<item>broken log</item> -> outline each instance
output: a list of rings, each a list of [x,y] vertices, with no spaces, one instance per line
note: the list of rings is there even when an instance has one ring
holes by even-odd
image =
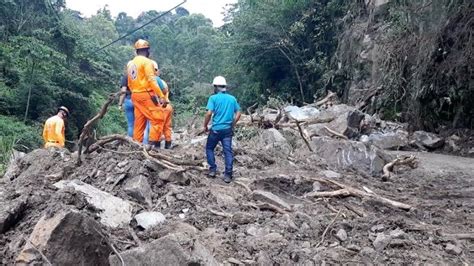
[[[381,196],[375,193],[370,193],[348,186],[332,180],[321,178],[310,178],[316,181],[332,184],[340,188],[334,191],[322,192],[312,192],[305,194],[305,197],[335,197],[340,196],[344,197],[349,196],[353,196],[374,201],[380,203],[384,205],[393,207],[405,210],[411,210],[415,208],[410,205],[389,199]]]
[[[416,161],[415,163],[416,157],[413,155],[401,158],[397,158],[394,160],[386,164],[383,168],[383,172],[382,179],[383,181],[387,181],[393,174],[393,170],[395,166],[402,165],[409,165],[412,169],[416,167]]]
[[[81,165],[82,161],[81,162],[82,149],[85,141],[87,137],[90,137],[90,134],[93,124],[104,117],[108,110],[109,105],[111,104],[120,93],[121,92],[116,92],[118,93],[110,94],[107,100],[102,106],[100,111],[91,119],[87,121],[82,130],[79,139],[78,143],[79,147],[78,150],[78,154],[77,165]]]
[[[327,130],[325,131],[327,131],[331,134],[338,137],[343,139],[348,140],[349,138],[341,133],[338,132],[329,128],[329,127],[326,126],[323,128]]]
[[[337,94],[329,90],[328,89],[328,93],[327,96],[320,100],[314,103],[315,106],[318,107],[326,103],[336,96]]]

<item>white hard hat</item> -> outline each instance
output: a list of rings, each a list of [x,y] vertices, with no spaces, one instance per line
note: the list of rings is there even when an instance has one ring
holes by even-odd
[[[222,76],[216,76],[213,81],[212,85],[215,86],[227,86],[227,84],[225,78]]]

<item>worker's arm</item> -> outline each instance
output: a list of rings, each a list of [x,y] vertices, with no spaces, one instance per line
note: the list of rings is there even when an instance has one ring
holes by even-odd
[[[55,134],[57,138],[58,143],[62,146],[64,147],[65,143],[64,128],[64,122],[62,119],[58,119],[58,120],[55,125]]]
[[[241,116],[241,112],[239,111],[238,110],[235,114],[233,124],[233,128],[235,127]]]
[[[165,97],[162,91],[163,90],[158,84],[156,80],[155,73],[155,71],[153,65],[150,60],[150,62],[145,65],[145,72],[146,78],[148,82],[148,88],[151,88],[159,98],[165,98]]]
[[[208,110],[205,115],[204,124],[203,132],[204,130],[204,132],[208,132],[208,125],[211,119],[213,113],[211,112],[213,111]]]

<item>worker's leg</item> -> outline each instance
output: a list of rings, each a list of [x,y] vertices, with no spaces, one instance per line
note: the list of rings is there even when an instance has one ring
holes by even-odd
[[[135,119],[134,124],[133,139],[139,142],[143,142],[144,135],[144,131],[146,127],[146,122],[147,118],[145,113],[147,113],[148,112],[146,107],[145,107],[147,103],[147,96],[149,99],[149,96],[145,93],[133,93],[132,95],[132,99],[134,106],[134,113]]]
[[[143,144],[148,144],[149,140],[150,128],[150,123],[147,119],[146,126],[144,136]]]
[[[211,130],[208,135],[206,146],[206,150],[207,164],[208,162],[210,172],[214,172],[214,174],[217,170],[217,166],[215,162],[215,156],[214,151],[219,141],[219,137],[217,132]]]
[[[163,115],[162,108],[154,104],[147,92],[143,93],[136,93],[131,96],[134,101],[134,106],[136,110],[138,109],[139,113],[143,115],[143,119],[146,120],[146,119],[150,121],[150,125],[149,144],[154,144],[159,141],[159,139],[162,133],[163,123]],[[143,132],[145,129],[145,120],[143,123],[143,128],[141,128],[142,138],[143,141]],[[135,116],[135,120],[138,120],[137,116]],[[137,122],[134,123],[137,125]],[[135,114],[138,112],[136,111]],[[137,130],[137,128],[134,129]]]
[[[227,176],[232,177],[233,173],[233,157],[232,142],[233,132],[232,127],[228,129],[222,130],[221,134],[222,134],[221,144],[222,144],[224,154],[225,164],[225,170],[224,174]]]
[[[133,137],[134,125],[134,109],[133,104],[131,98],[131,96],[126,96],[124,102],[124,109],[127,121],[127,134],[129,137]]]
[[[163,133],[165,137],[165,149],[170,149],[172,144],[172,125],[173,109],[171,105],[167,105],[166,109],[165,107],[164,109],[164,113],[165,119],[164,124]]]

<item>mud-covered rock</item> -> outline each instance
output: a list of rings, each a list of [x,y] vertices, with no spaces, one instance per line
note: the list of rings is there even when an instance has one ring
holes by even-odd
[[[210,251],[198,240],[194,239],[186,234],[177,233],[165,236],[141,247],[133,249],[120,253],[120,254],[124,261],[125,265],[136,266],[149,266],[162,265],[218,265],[218,263],[215,259]],[[110,265],[114,266],[122,265],[119,258],[115,255],[111,255],[109,259]]]
[[[433,133],[422,131],[415,131],[413,134],[412,139],[415,143],[423,146],[429,149],[434,149],[441,148],[444,144],[445,143],[444,139]]]
[[[151,200],[152,192],[150,184],[148,182],[147,177],[143,176],[144,175],[139,175],[127,181],[124,187],[124,191],[130,196],[135,199],[139,202],[145,204],[151,205]]]
[[[291,206],[285,201],[281,198],[274,194],[267,191],[257,190],[252,193],[252,198],[257,201],[260,201],[269,203],[274,205],[282,209],[287,210],[291,210]]]
[[[46,215],[39,220],[24,247],[16,259],[16,265],[46,264],[38,250],[42,252],[53,265],[102,265],[107,264],[108,257],[112,250],[106,243],[106,239],[103,238],[104,234],[100,224],[93,219],[76,211],[60,211],[52,216]]]
[[[401,130],[396,130],[398,131],[383,133],[374,133],[368,136],[368,142],[382,149],[395,149],[397,150],[404,147],[408,146],[409,142],[408,135],[409,135],[407,131]]]
[[[462,248],[457,245],[453,245],[455,244],[448,243],[445,248],[446,252],[453,255],[460,255],[462,252]]]
[[[380,251],[384,249],[388,246],[392,238],[390,235],[387,235],[383,233],[378,233],[376,238],[373,242],[373,244],[374,248],[378,251]]]
[[[269,128],[271,129],[267,129],[262,133],[261,138],[261,142],[265,145],[265,149],[270,150],[274,150],[281,153],[285,154],[289,154],[292,150],[291,146],[285,138],[278,130],[274,128]]]
[[[334,139],[327,137],[317,137],[312,140],[313,144],[314,152],[327,160],[328,165],[336,169],[356,169],[371,174],[377,174],[381,172],[386,162],[390,160],[390,157],[384,151],[377,147],[372,145],[367,145],[361,142]]]
[[[72,188],[84,194],[88,203],[95,207],[97,209],[101,211],[99,214],[100,220],[105,225],[112,227],[117,227],[128,224],[132,218],[132,207],[130,203],[126,201],[98,189],[79,180],[64,180],[54,184],[54,186],[61,189],[66,188]]]
[[[23,216],[27,203],[26,197],[21,197],[13,199],[9,199],[6,194],[6,191],[0,187],[0,234],[5,232],[16,224]]]

